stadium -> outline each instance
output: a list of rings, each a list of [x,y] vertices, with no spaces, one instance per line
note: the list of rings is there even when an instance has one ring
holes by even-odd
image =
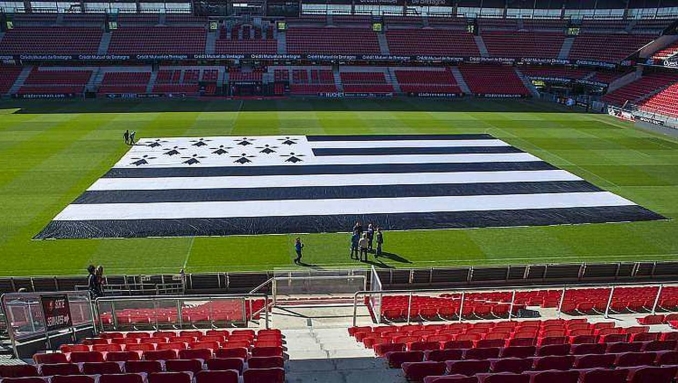
[[[407,383],[678,383],[678,54],[678,0],[220,0],[0,1],[0,150],[2,154],[0,248],[0,383]]]

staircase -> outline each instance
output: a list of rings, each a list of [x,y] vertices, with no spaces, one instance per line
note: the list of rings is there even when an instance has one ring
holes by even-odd
[[[98,89],[101,84],[103,81],[105,75],[105,71],[100,68],[99,68],[94,76],[91,77],[87,87],[88,89],[92,89],[94,90]]]
[[[533,97],[538,98],[541,96],[539,92],[536,88],[527,77],[525,77],[517,68],[513,68],[516,74],[521,80],[525,87],[529,90]]]
[[[517,26],[518,30],[524,30],[524,24],[523,19],[519,17],[517,20]]]
[[[340,92],[344,92],[343,85],[341,81],[341,78],[338,66],[332,69],[334,70],[333,71],[334,81],[338,91]]]
[[[208,54],[214,54],[218,31],[211,31],[207,33],[206,38],[205,53]]]
[[[65,13],[61,12],[60,11],[57,15],[56,21],[56,25],[62,25]]]
[[[385,75],[386,82],[391,85],[392,85],[395,93],[402,93],[402,91],[396,77],[394,72],[393,71],[394,68],[387,68]]]
[[[309,318],[309,327],[304,329],[283,330],[289,359],[286,363],[286,383],[308,383],[312,382],[337,383],[390,382],[397,383],[406,383],[402,369],[390,369],[383,359],[375,358],[373,351],[365,348],[353,339],[349,337],[346,328],[314,328]]]
[[[380,49],[380,53],[383,55],[390,55],[390,50],[389,50],[387,41],[386,37],[384,33],[377,33],[378,40]]]
[[[33,68],[33,66],[25,66],[19,76],[17,78],[13,85],[10,89],[8,93],[9,95],[18,93],[19,89],[23,86],[25,81],[31,72]]]
[[[463,76],[459,70],[459,68],[455,66],[450,68],[453,75],[457,83],[463,92],[463,93],[468,94],[472,94],[471,90],[470,89],[464,79]]]
[[[146,92],[147,93],[152,93],[152,91],[158,75],[158,70],[156,69],[151,72],[151,76],[147,85]]]
[[[160,13],[158,23],[161,25],[165,25],[166,23],[166,14],[164,13]]]
[[[284,32],[279,32],[276,39],[277,41],[277,53],[280,54],[287,54],[286,43],[286,33]]]
[[[0,43],[4,37],[5,33],[6,32],[1,32],[0,30]]]
[[[423,15],[422,16],[422,24],[424,28],[429,27],[430,27],[428,16],[427,14]]]
[[[486,46],[481,36],[477,35],[473,37],[479,50],[481,57],[488,57],[490,56]]]
[[[102,36],[97,52],[98,55],[105,55],[107,52],[110,43],[111,37],[112,36],[111,32],[106,32],[102,34]]]
[[[566,59],[569,55],[571,49],[574,42],[574,38],[572,37],[567,37],[569,38],[565,38],[562,46],[558,55],[558,59]]]

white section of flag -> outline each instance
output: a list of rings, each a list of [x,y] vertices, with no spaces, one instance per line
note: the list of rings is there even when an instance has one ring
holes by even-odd
[[[568,208],[633,205],[632,202],[608,192],[589,192],[585,193],[561,193],[505,195],[385,198],[309,200],[257,201],[187,202],[169,203],[88,204],[71,204],[54,219],[63,221],[94,220],[167,219],[202,218],[270,217],[359,214],[378,214],[477,211]]]

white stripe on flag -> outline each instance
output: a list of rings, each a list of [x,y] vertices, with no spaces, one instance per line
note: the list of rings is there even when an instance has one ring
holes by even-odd
[[[363,214],[417,213],[506,210],[543,209],[616,206],[634,205],[632,202],[608,192],[586,192],[578,193],[468,196],[381,198],[314,200],[194,202],[178,203],[139,203],[117,204],[71,204],[54,219],[58,221],[103,220],[131,220],[154,219],[215,218],[297,216]]]
[[[324,148],[399,148],[442,147],[505,147],[510,145],[498,139],[487,139],[483,140],[409,140],[387,141],[374,140],[370,141],[311,141],[307,144],[315,149]]]
[[[581,178],[562,170],[544,170],[540,171],[471,172],[435,173],[394,173],[357,175],[353,174],[286,175],[276,176],[229,176],[207,177],[174,177],[152,178],[102,178],[96,181],[87,191],[142,190],[165,190],[255,188],[281,187],[348,186],[391,185],[444,184],[533,182],[568,181],[581,181]]]

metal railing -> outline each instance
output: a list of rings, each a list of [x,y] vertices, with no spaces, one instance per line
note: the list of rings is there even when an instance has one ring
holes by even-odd
[[[98,313],[97,320],[97,326],[100,331],[117,330],[128,327],[133,329],[144,327],[159,329],[168,327],[175,328],[182,328],[186,327],[197,328],[207,327],[211,328],[230,327],[241,325],[247,326],[249,322],[254,321],[259,313],[264,312],[265,327],[269,328],[270,321],[268,308],[270,299],[266,293],[254,294],[221,295],[217,296],[207,295],[183,296],[142,296],[126,298],[116,297],[104,297],[96,299],[95,306]],[[238,316],[232,311],[225,315],[225,309],[216,308],[217,303],[231,303],[230,308],[239,310]],[[254,300],[263,299],[264,303],[263,308],[254,310]],[[192,312],[201,307],[199,314]]]
[[[568,285],[557,288],[552,285],[542,285],[527,287],[469,288],[447,289],[395,290],[371,291],[359,291],[354,294],[353,303],[353,326],[357,326],[358,306],[359,302],[365,297],[370,298],[365,300],[366,304],[373,302],[372,298],[376,296],[381,304],[385,296],[401,296],[406,295],[408,299],[406,320],[408,324],[412,321],[412,306],[413,298],[419,296],[438,297],[442,294],[459,294],[459,307],[456,317],[456,321],[473,320],[465,318],[462,314],[468,293],[486,293],[511,292],[511,302],[500,302],[510,305],[508,312],[508,321],[514,318],[515,299],[518,292],[540,291],[547,290],[560,290],[560,299],[556,309],[557,318],[561,317],[563,305],[567,292],[594,288],[603,289],[610,289],[605,309],[601,312],[594,310],[594,314],[587,313],[586,315],[602,315],[605,319],[609,318],[610,310],[616,289],[636,287],[657,287],[657,291],[653,301],[652,308],[647,310],[651,314],[655,314],[658,307],[660,298],[663,290],[666,286],[678,286],[678,284],[670,283],[631,283],[626,284],[620,283],[614,285],[599,283]],[[381,323],[381,306],[371,306],[372,310],[377,323]]]

